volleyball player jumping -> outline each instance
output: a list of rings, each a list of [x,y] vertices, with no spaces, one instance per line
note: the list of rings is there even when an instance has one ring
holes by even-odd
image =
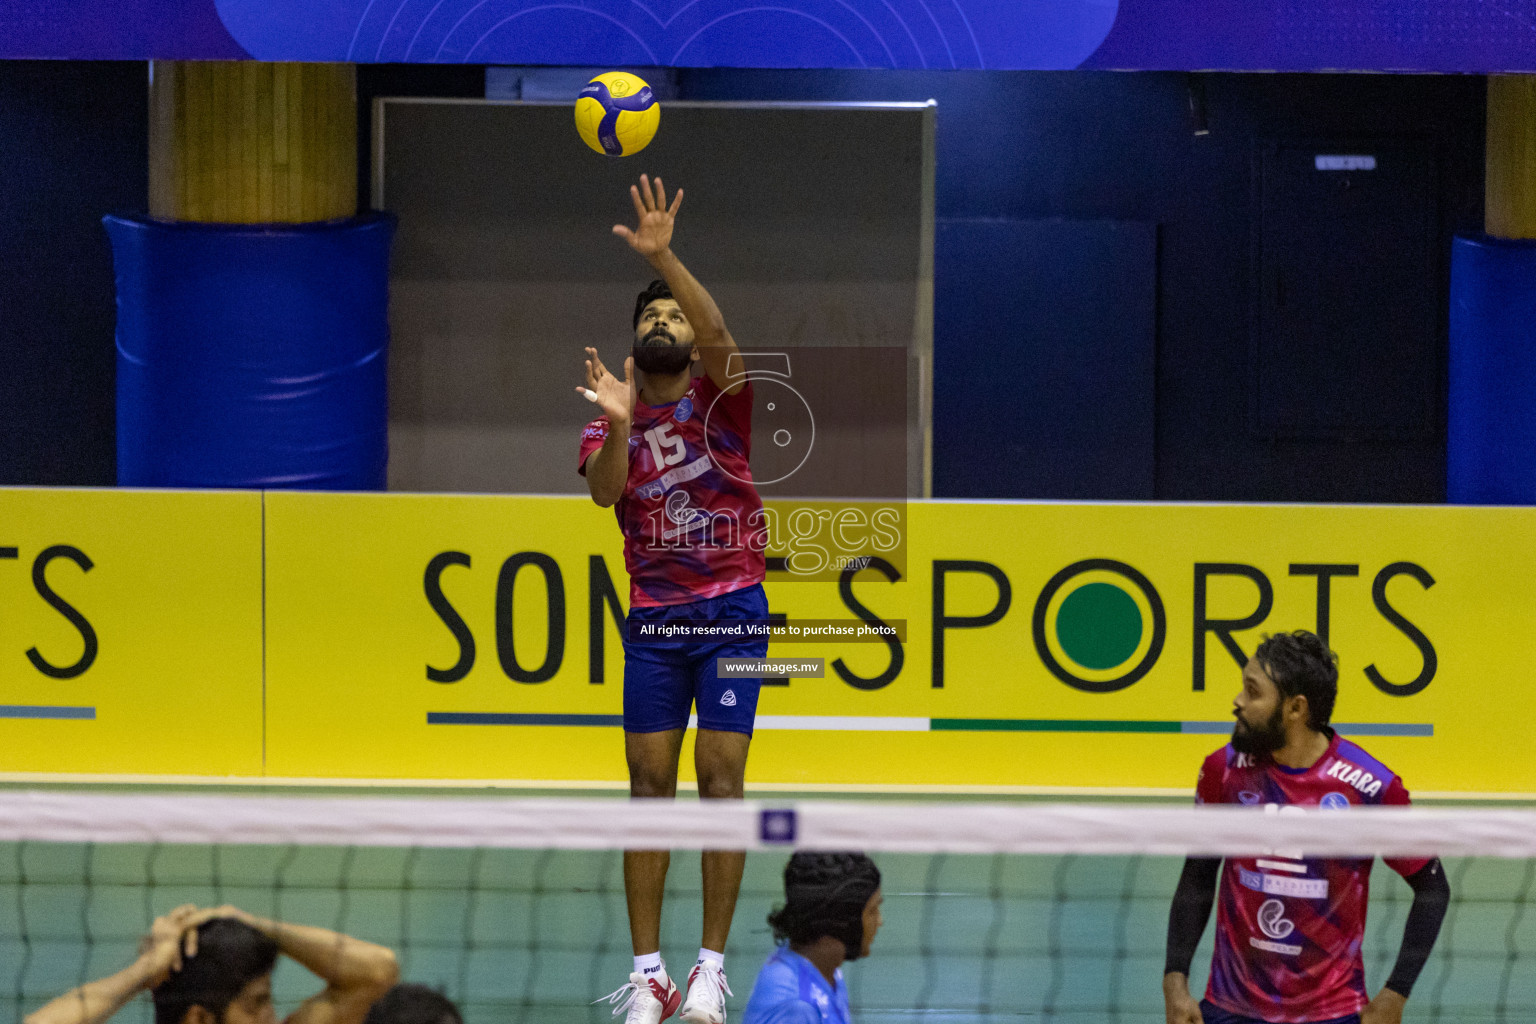
[[[624,729],[631,793],[633,797],[674,798],[681,743],[694,704],[699,716],[694,759],[701,799],[741,798],[760,682],[759,678],[718,678],[717,657],[763,658],[767,639],[647,641],[644,630],[679,622],[722,623],[767,619],[762,546],[748,541],[751,529],[762,522],[762,504],[749,471],[753,387],[743,375],[738,350],[713,299],[669,248],[682,190],[667,204],[662,182],[643,175],[631,191],[638,225],[613,229],[661,275],[636,300],[632,348],[621,379],[608,371],[594,348],[586,348],[586,386],[576,389],[602,409],[581,435],[580,468],[597,505],[616,508],[631,585],[625,638]],[[736,850],[703,852],[703,939],[684,1002],[660,956],[660,917],[669,852],[625,851],[624,877],[634,957],[630,981],[608,997],[629,1024],[657,1024],[679,1010],[689,1024],[724,1024],[727,987],[722,957],[742,878],[745,854]],[[692,377],[693,363],[700,363],[703,375]]]
[[[1260,857],[1199,858],[1187,859],[1170,911],[1164,989],[1167,1024],[1399,1024],[1406,1001],[1438,935],[1451,893],[1439,859],[1386,858],[1415,891],[1396,965],[1382,990],[1372,999],[1367,997],[1361,953],[1372,859],[1312,858],[1291,852]],[[1315,634],[1301,631],[1268,637],[1244,667],[1242,688],[1234,701],[1235,726],[1230,744],[1206,757],[1197,784],[1197,804],[1231,803],[1283,807],[1297,805],[1344,812],[1357,805],[1408,805],[1410,796],[1397,776],[1355,744],[1338,736],[1328,725],[1336,698],[1338,671],[1335,657]],[[1197,1005],[1188,990],[1188,971],[1216,893],[1221,870],[1215,949],[1205,999]]]

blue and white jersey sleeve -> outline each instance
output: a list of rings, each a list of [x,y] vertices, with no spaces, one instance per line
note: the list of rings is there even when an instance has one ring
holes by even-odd
[[[742,1024],[851,1024],[848,994],[840,971],[836,972],[836,984],[830,987],[810,961],[782,947],[772,955],[759,973],[743,1014]]]
[[[743,1024],[822,1024],[822,1019],[816,1008],[804,1002],[796,1000],[781,1002],[757,1013],[752,1012],[754,1004],[750,1003],[743,1017]]]

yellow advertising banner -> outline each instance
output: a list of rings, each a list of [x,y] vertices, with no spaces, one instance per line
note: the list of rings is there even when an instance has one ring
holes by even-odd
[[[261,493],[0,489],[0,772],[168,775],[260,775],[262,770]]]
[[[1241,664],[1265,634],[1304,627],[1325,634],[1342,665],[1334,723],[1424,794],[1536,795],[1536,758],[1522,755],[1536,645],[1536,510],[1443,507],[1092,505],[913,502],[904,509],[901,544],[805,582],[770,573],[769,613],[785,621],[768,654],[805,662],[809,671],[763,685],[747,780],[757,788],[1190,790],[1200,757],[1226,741]],[[530,784],[623,784],[623,616],[629,589],[614,515],[582,498],[350,494],[0,490],[0,772],[346,780],[500,780]],[[848,632],[892,626],[902,639]]]
[[[621,729],[610,727],[457,727],[428,723],[429,716],[451,711],[556,716],[617,715],[620,708],[623,660],[617,628],[608,622],[595,683],[590,682],[589,593],[606,588],[628,606],[628,583],[612,513],[576,499],[413,495],[268,494],[268,772],[284,776],[434,779],[621,780],[625,772]]]
[[[906,642],[774,641],[769,656],[822,659],[825,675],[764,686],[747,778],[758,787],[1062,787],[1191,789],[1199,758],[1225,741],[1242,662],[1266,633],[1305,627],[1325,634],[1341,658],[1340,694],[1333,721],[1422,792],[1536,794],[1536,757],[1488,757],[1489,750],[1519,751],[1536,640],[1536,512],[1518,509],[1262,506],[988,504],[924,502],[906,508],[904,560],[875,558],[832,582],[769,581],[769,611],[795,622],[901,622]],[[279,776],[425,779],[623,780],[621,606],[628,598],[619,534],[611,513],[584,499],[285,494],[267,495],[267,772]]]

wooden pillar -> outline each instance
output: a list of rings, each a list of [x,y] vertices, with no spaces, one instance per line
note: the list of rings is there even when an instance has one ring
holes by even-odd
[[[299,223],[351,217],[357,213],[357,112],[355,66],[347,64],[278,63],[213,61],[155,61],[151,65],[149,203],[150,215],[160,219],[214,223]]]
[[[1485,230],[1487,234],[1505,239],[1536,239],[1536,75],[1492,75],[1487,80],[1487,97],[1485,192]]]

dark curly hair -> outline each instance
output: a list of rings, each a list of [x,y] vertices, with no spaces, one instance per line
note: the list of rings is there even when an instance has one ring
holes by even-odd
[[[863,912],[870,899],[880,886],[881,875],[873,860],[861,853],[832,853],[798,852],[791,857],[784,871],[786,903],[768,915],[768,922],[778,943],[806,944],[825,935],[844,942],[847,960],[861,956],[863,944]]]
[[[658,279],[652,281],[637,297],[632,322],[632,329],[637,326],[640,318],[646,307],[652,302],[662,299],[674,299],[673,293],[663,280]]]
[[[1305,630],[1267,635],[1253,656],[1275,684],[1284,700],[1299,695],[1307,698],[1310,729],[1321,732],[1327,728],[1336,702],[1339,672],[1337,655],[1329,649],[1317,635]]]
[[[455,1004],[440,991],[421,984],[403,983],[392,987],[368,1012],[363,1024],[462,1024],[462,1018]]]
[[[276,942],[255,928],[233,918],[214,918],[197,927],[197,955],[185,959],[182,967],[152,991],[156,1024],[179,1024],[193,1006],[202,1006],[221,1022],[229,1005],[249,983],[273,972],[279,950]]]

